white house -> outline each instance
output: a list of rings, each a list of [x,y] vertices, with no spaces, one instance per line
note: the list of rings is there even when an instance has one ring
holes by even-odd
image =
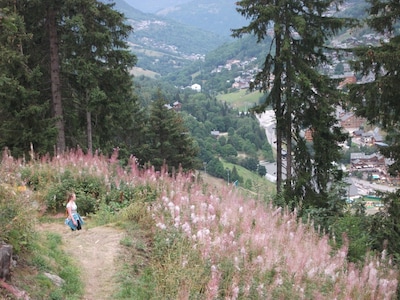
[[[194,84],[190,86],[191,89],[197,91],[197,92],[201,92],[201,85],[197,84]]]

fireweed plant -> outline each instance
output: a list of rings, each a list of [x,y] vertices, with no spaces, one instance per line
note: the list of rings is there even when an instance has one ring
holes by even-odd
[[[51,185],[52,178],[58,178],[57,174],[67,170],[74,174],[84,173],[101,178],[105,186],[105,193],[116,194],[114,190],[123,186],[144,187],[127,202],[125,210],[138,200],[146,207],[146,212],[153,222],[145,218],[127,218],[131,222],[145,220],[151,238],[148,262],[143,271],[135,274],[157,282],[146,283],[149,299],[160,299],[167,294],[170,299],[395,299],[398,274],[389,257],[368,255],[364,263],[357,265],[346,260],[348,248],[347,244],[335,252],[329,244],[328,236],[315,231],[311,220],[306,224],[299,222],[295,213],[243,196],[232,186],[214,188],[195,181],[193,174],[178,173],[169,175],[165,170],[157,171],[152,168],[141,169],[133,157],[126,167],[118,163],[117,152],[111,157],[85,154],[80,149],[53,157],[34,158],[29,163],[14,159],[5,151],[0,169],[2,176],[15,185],[21,184],[21,172],[34,177],[37,173],[47,174],[46,183]],[[135,278],[131,285],[140,284],[140,279]],[[102,200],[108,195],[99,195]],[[124,216],[124,208],[119,213]]]

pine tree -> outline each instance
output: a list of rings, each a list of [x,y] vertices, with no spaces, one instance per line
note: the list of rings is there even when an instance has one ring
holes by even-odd
[[[159,91],[150,107],[150,112],[149,121],[146,127],[145,142],[142,148],[143,155],[142,160],[145,164],[148,162],[159,171],[164,165],[168,166],[169,171],[177,170],[181,168],[184,170],[192,170],[201,166],[197,158],[198,149],[188,131],[181,116],[173,109],[169,107],[167,102]]]
[[[67,130],[70,143],[72,138],[80,140],[80,145],[85,145],[90,154],[94,148],[104,147],[114,136],[119,137],[119,132],[123,133],[122,122],[129,126],[119,115],[129,111],[134,116],[139,110],[136,106],[137,99],[133,97],[132,82],[132,77],[129,72],[136,62],[136,57],[129,52],[126,40],[132,28],[126,24],[122,14],[112,9],[113,5],[90,0],[67,3],[62,11],[64,17],[62,54],[64,63],[63,73],[68,83],[68,92],[64,93],[70,100],[67,107],[71,120],[66,120],[68,125]],[[86,143],[84,143],[83,137],[86,137]],[[80,136],[75,133],[81,132]]]
[[[15,2],[18,14],[22,16],[25,23],[26,30],[31,35],[31,39],[25,41],[23,45],[25,55],[29,57],[28,65],[33,66],[37,66],[42,74],[42,82],[39,86],[42,99],[49,101],[51,118],[52,116],[55,128],[57,132],[55,146],[57,151],[64,151],[66,146],[65,141],[65,131],[64,116],[62,98],[61,69],[60,48],[59,24],[62,18],[59,13],[65,1],[34,0],[30,1],[23,0]]]
[[[7,111],[0,136],[5,140],[0,144],[17,149],[21,152],[23,148],[29,151],[29,143],[32,142],[36,151],[41,152],[63,151],[67,147],[79,146],[90,152],[96,148],[108,153],[114,147],[123,145],[126,155],[135,151],[143,122],[143,113],[133,92],[133,83],[130,69],[136,64],[136,58],[128,49],[126,39],[132,28],[126,24],[122,14],[113,10],[113,5],[93,0],[78,1],[70,0],[56,1],[39,0],[23,1],[1,1],[0,6],[9,11],[14,11],[26,32],[25,37],[17,31],[4,31],[5,46],[7,40],[12,41],[18,49],[21,60],[21,69],[19,73],[36,82],[20,81],[20,88],[13,90],[27,93],[31,86],[35,87],[35,94],[22,96],[14,92],[7,94],[8,102],[2,103],[14,109]],[[8,124],[17,124],[24,129],[22,134],[16,135],[17,129],[7,134]],[[36,114],[36,120],[28,119],[23,107],[30,108],[29,114]],[[9,59],[2,65],[11,72],[15,72]],[[42,138],[31,137],[30,128],[37,130],[34,135]],[[25,103],[21,103],[24,97],[29,98]],[[123,144],[132,140],[134,144]],[[9,114],[14,110],[15,116]]]
[[[48,103],[42,101],[38,88],[40,87],[41,75],[40,69],[36,66],[30,67],[28,57],[25,53],[24,44],[31,39],[31,35],[26,31],[22,16],[18,12],[14,5],[14,1],[3,1],[0,6],[0,12],[1,16],[0,21],[0,145],[1,149],[8,148],[14,155],[19,156],[29,151],[31,142],[36,147],[39,153],[45,153],[53,148],[52,140],[54,140],[56,133],[51,118],[48,117],[49,107]]]
[[[347,20],[328,16],[328,10],[332,8],[334,1],[330,1],[262,0],[244,0],[237,2],[237,11],[250,20],[249,25],[233,31],[234,36],[240,37],[246,34],[254,34],[260,41],[270,39],[270,48],[261,71],[257,75],[251,87],[267,93],[266,101],[254,109],[255,112],[262,112],[271,105],[276,115],[277,155],[277,191],[279,195],[282,191],[283,183],[283,170],[287,171],[284,189],[284,195],[285,203],[295,202],[293,206],[298,206],[301,202],[308,207],[307,199],[292,198],[296,190],[302,189],[305,196],[307,190],[316,193],[325,192],[328,187],[327,182],[336,179],[332,177],[333,162],[338,157],[336,143],[342,140],[343,136],[333,129],[334,134],[330,134],[333,127],[334,107],[340,100],[334,86],[327,76],[321,75],[318,68],[321,64],[328,61],[323,51],[326,45],[327,40],[346,24]],[[312,151],[306,147],[296,148],[295,142],[299,146],[304,143],[301,132],[307,129],[312,130],[313,136]],[[282,153],[286,145],[286,158],[284,166]],[[305,170],[301,168],[305,164],[309,167]]]

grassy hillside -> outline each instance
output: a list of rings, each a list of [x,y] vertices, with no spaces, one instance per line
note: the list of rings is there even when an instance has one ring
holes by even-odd
[[[158,73],[148,70],[143,69],[138,67],[136,67],[132,69],[131,74],[136,77],[143,76],[144,76],[155,79],[156,78],[161,75],[158,74]]]
[[[229,103],[232,107],[237,109],[240,111],[248,111],[248,109],[260,103],[260,99],[264,97],[265,96],[261,93],[257,91],[253,92],[249,92],[246,88],[241,90],[235,91],[231,93],[223,94],[218,94],[216,98],[221,101]]]
[[[395,299],[398,273],[385,258],[368,257],[357,266],[346,261],[347,245],[338,248],[332,247],[327,236],[315,232],[311,223],[303,224],[298,222],[295,214],[248,196],[244,196],[231,186],[206,185],[199,174],[177,174],[173,177],[166,173],[139,169],[134,160],[125,168],[120,166],[116,155],[109,157],[86,155],[77,150],[54,158],[45,158],[26,163],[5,155],[0,166],[0,200],[1,224],[0,239],[12,244],[19,258],[17,268],[29,268],[29,278],[17,276],[25,272],[16,272],[12,279],[13,284],[23,288],[34,299],[42,299],[42,295],[53,295],[45,299],[83,299],[79,296],[80,288],[72,290],[63,285],[58,287],[45,280],[44,273],[51,272],[66,280],[71,280],[68,269],[77,270],[78,266],[65,259],[50,261],[46,258],[47,248],[59,251],[54,241],[61,241],[53,236],[51,244],[37,244],[38,236],[34,231],[35,216],[42,216],[63,209],[66,191],[74,190],[77,195],[79,209],[82,215],[90,215],[98,224],[117,223],[127,230],[127,237],[120,243],[126,247],[118,265],[121,269],[113,299],[355,299]],[[75,272],[75,281],[80,277],[79,272]],[[4,290],[0,290],[1,295],[5,295]]]

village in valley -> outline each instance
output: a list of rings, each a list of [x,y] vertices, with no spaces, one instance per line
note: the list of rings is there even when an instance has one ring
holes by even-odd
[[[368,209],[378,209],[381,205],[379,199],[376,195],[376,191],[394,191],[399,182],[399,178],[390,176],[388,172],[388,167],[392,162],[383,156],[379,151],[380,148],[387,146],[382,132],[379,127],[371,127],[368,123],[366,119],[358,117],[353,111],[347,111],[339,107],[336,110],[337,117],[339,124],[349,135],[349,142],[341,145],[344,150],[349,149],[349,143],[355,143],[362,148],[376,149],[371,153],[358,152],[350,153],[350,161],[349,165],[341,167],[348,173],[348,184],[349,184],[347,196],[349,202],[363,198]],[[246,61],[241,61],[237,59],[228,60],[225,65],[221,65],[212,70],[212,74],[221,72],[225,69],[230,70],[234,67],[242,69],[240,75],[234,78],[231,88],[239,90],[244,89],[249,89],[250,83],[259,71],[256,58],[252,58]],[[334,64],[323,71],[334,79],[339,79],[338,89],[345,90],[347,85],[357,83],[357,78],[351,70],[347,62],[350,58],[349,56],[340,61],[336,53],[331,53],[331,59]],[[275,125],[274,121],[275,117],[272,111],[268,111],[258,116],[261,126],[265,128],[270,144],[274,145],[274,132]],[[275,164],[259,162],[267,168],[266,178],[273,182],[276,180],[274,173]],[[343,41],[342,48],[348,47],[362,43],[354,38],[350,38],[347,40]],[[376,43],[380,37],[369,35],[364,35],[365,42]],[[305,138],[312,141],[312,132],[305,130]],[[359,82],[367,82],[373,80],[367,76],[359,79]],[[196,85],[197,89],[202,87]]]
[[[385,140],[380,128],[369,126],[367,120],[359,117],[352,111],[347,111],[338,106],[336,113],[339,124],[349,135],[349,142],[341,145],[346,151],[352,143],[363,148],[375,149],[373,153],[356,152],[350,154],[350,163],[342,167],[348,175],[348,191],[347,199],[351,202],[357,199],[364,199],[367,207],[377,208],[381,205],[379,199],[376,195],[376,191],[393,191],[399,182],[398,178],[394,178],[388,174],[388,166],[392,163],[379,152],[380,147],[386,147]],[[249,90],[251,82],[259,71],[260,60],[255,57],[242,60],[233,57],[224,63],[215,67],[209,72],[214,75],[228,71],[234,74],[230,80],[230,92]],[[338,80],[338,89],[345,91],[348,84],[365,83],[373,80],[370,75],[358,79],[352,71],[348,62],[352,60],[351,54],[338,55],[339,51],[333,51],[326,54],[329,59],[330,63],[322,66],[320,71],[324,74]],[[365,34],[358,38],[351,36],[341,40],[337,39],[331,41],[331,45],[339,49],[345,49],[364,44],[375,44],[385,41],[387,37],[371,34]],[[270,144],[274,147],[274,139],[275,117],[272,111],[267,111],[263,114],[257,116],[262,127],[266,129],[266,134]],[[260,165],[265,166],[267,171],[266,179],[275,183],[275,174],[276,164],[261,161]],[[198,92],[202,92],[202,84],[194,79],[191,85],[186,87]],[[305,130],[305,138],[312,142],[312,134],[309,130]],[[169,106],[176,110],[180,110],[179,103],[175,103]],[[218,137],[221,133],[215,129],[210,135]],[[204,61],[204,57],[195,59]],[[271,75],[271,83],[274,77]]]

